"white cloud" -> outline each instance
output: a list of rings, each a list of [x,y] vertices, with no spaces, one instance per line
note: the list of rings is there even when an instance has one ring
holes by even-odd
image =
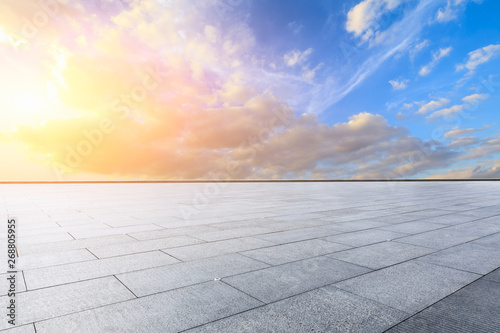
[[[461,64],[457,66],[457,70],[462,70],[467,69],[471,72],[475,70],[477,66],[487,62],[493,58],[500,54],[500,44],[492,44],[485,47],[477,49],[469,53],[468,54],[468,59],[465,64]]]
[[[428,75],[441,59],[449,55],[452,50],[452,46],[445,48],[441,48],[437,51],[433,53],[433,56],[431,62],[424,66],[423,66],[419,72],[419,75],[424,76]]]
[[[413,60],[417,54],[418,54],[423,50],[430,45],[430,41],[426,39],[426,40],[423,41],[415,46],[410,52],[410,58],[413,62]]]
[[[422,106],[421,107],[417,112],[417,114],[426,114],[431,111],[435,110],[449,103],[451,101],[445,98],[441,98],[438,100],[434,100],[427,103]]]
[[[293,67],[298,64],[302,63],[307,60],[308,56],[313,52],[313,48],[309,48],[302,52],[300,50],[296,49],[290,51],[283,56],[283,58],[285,62],[288,67]]]
[[[354,36],[359,37],[365,42],[375,36],[379,27],[378,21],[385,12],[396,9],[403,1],[401,0],[364,0],[352,8],[347,15],[346,30],[349,32],[354,34]]]
[[[462,98],[462,102],[463,101],[472,105],[473,105],[488,98],[490,96],[487,94],[473,94]]]
[[[294,21],[292,22],[288,23],[287,28],[294,34],[299,34],[305,26],[296,21]]]
[[[452,4],[450,0],[448,0],[446,7],[442,8],[439,9],[437,13],[436,20],[439,22],[443,23],[451,21],[457,18],[458,10],[455,6],[456,5]]]
[[[455,105],[455,106],[437,111],[426,117],[428,119],[433,119],[437,118],[441,116],[447,118],[455,116],[459,113],[465,109],[465,105]]]
[[[402,90],[406,88],[407,88],[407,83],[410,81],[408,80],[400,80],[402,81],[394,80],[390,80],[389,82],[394,90]]]
[[[477,129],[473,128],[463,129],[459,129],[450,131],[444,134],[445,137],[447,138],[464,135],[465,134],[474,133],[472,132],[482,131],[490,127],[491,126],[485,126],[485,127]]]

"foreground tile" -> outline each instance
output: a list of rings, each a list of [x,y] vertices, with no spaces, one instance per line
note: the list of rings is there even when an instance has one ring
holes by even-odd
[[[326,256],[374,269],[379,269],[421,256],[436,251],[431,249],[412,245],[394,242],[384,242],[380,243],[356,248],[328,255]]]
[[[437,249],[442,249],[446,248],[471,241],[480,237],[476,235],[457,230],[453,227],[449,227],[440,229],[418,234],[405,237],[399,238],[395,241],[410,244]]]
[[[354,232],[345,233],[331,236],[323,238],[328,241],[354,246],[362,246],[385,241],[389,241],[393,239],[401,237],[406,236],[406,234],[389,231],[381,230],[365,230]]]
[[[283,245],[278,245],[255,250],[247,251],[240,253],[251,258],[273,265],[278,265],[293,261],[295,261],[309,258],[335,252],[345,250],[350,248],[350,246],[343,245],[317,239],[291,243]]]
[[[309,228],[303,228],[280,232],[276,232],[264,235],[255,236],[255,237],[272,242],[276,244],[282,244],[305,240],[310,239],[323,237],[338,233],[337,231],[331,230],[326,228],[318,227],[313,227]]]
[[[2,331],[2,332],[9,333],[36,333],[35,330],[34,325],[32,324],[26,324],[28,325],[18,326],[16,324],[16,327],[7,329]]]
[[[211,257],[244,251],[252,249],[260,248],[274,245],[274,243],[256,238],[248,237],[241,238],[200,244],[167,249],[162,251],[180,260],[187,261]]]
[[[499,267],[500,267],[500,252],[497,248],[491,247],[487,247],[470,243],[468,243],[430,254],[419,259],[419,260],[465,271],[481,274],[486,274]]]
[[[104,259],[98,259],[84,262],[48,267],[25,271],[24,275],[28,290],[30,290],[90,279],[143,269],[172,264],[179,261],[160,251],[153,251],[155,252],[144,253],[124,256]]]
[[[336,287],[379,302],[412,314],[421,310],[464,286],[480,277],[480,275],[466,272],[413,260],[354,278],[334,284]]]
[[[315,257],[317,258],[308,259],[238,275],[223,279],[227,283],[264,302],[269,303],[310,290],[330,284],[335,282],[369,272],[370,270],[359,266],[324,257]]]
[[[114,277],[107,277],[59,286],[20,293],[16,294],[17,302],[19,305],[18,314],[16,320],[17,324],[21,325],[81,311],[135,298],[136,297]],[[9,300],[8,297],[1,297],[0,302],[5,309]],[[7,321],[0,321],[0,328],[2,329],[9,327]]]
[[[434,333],[447,332],[463,333],[468,332],[483,333],[498,332],[500,327],[500,301],[500,283],[491,282],[484,279],[480,279],[440,301],[391,329],[387,333],[409,332],[420,333],[426,333],[430,332]]]
[[[258,301],[219,281],[210,282],[120,303],[36,323],[37,333],[70,332],[88,333],[101,332],[129,332],[133,333],[168,332],[176,332],[184,330],[247,310],[262,305]]]
[[[243,256],[238,254],[231,254],[195,261],[185,262],[167,266],[143,270],[117,275],[117,278],[138,296],[143,296],[200,283],[223,277],[239,274],[268,267],[268,265]]]
[[[95,248],[89,248],[89,251],[99,258],[105,258],[137,253],[146,252],[168,248],[204,243],[203,241],[187,236],[176,236],[178,237],[173,237],[150,240],[131,242],[120,244],[115,244],[107,246]]]
[[[191,333],[226,332],[288,332],[292,333],[313,332],[336,332],[340,333],[349,332],[357,333],[364,332],[381,332],[407,317],[406,313],[341,290],[328,286],[255,309],[246,312],[232,317],[219,320],[187,331]]]
[[[55,253],[41,254],[36,255],[20,256],[18,259],[19,264],[18,265],[18,270],[29,270],[37,268],[45,267],[78,262],[92,260],[96,260],[95,256],[91,254],[88,250],[84,249],[79,249],[75,250],[67,251]]]

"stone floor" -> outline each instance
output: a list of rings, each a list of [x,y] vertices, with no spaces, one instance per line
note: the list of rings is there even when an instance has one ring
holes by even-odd
[[[500,182],[337,182],[299,183],[9,184],[0,185],[0,215],[4,221],[0,257],[7,272],[6,217],[17,217],[18,255],[16,328],[12,329],[5,314],[0,322],[0,329],[14,332],[278,332],[500,332],[500,208]],[[9,300],[7,274],[2,272],[0,280],[0,304],[5,310]]]

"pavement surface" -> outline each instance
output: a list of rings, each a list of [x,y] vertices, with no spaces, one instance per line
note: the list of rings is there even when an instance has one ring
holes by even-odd
[[[475,332],[500,332],[500,182],[388,182],[244,183],[0,184],[0,216],[4,222],[1,231],[0,272],[0,331],[20,333],[85,332]],[[7,266],[7,218],[16,218],[17,253],[14,286]],[[15,300],[15,326],[10,325],[7,308]],[[15,297],[8,293],[15,288]]]

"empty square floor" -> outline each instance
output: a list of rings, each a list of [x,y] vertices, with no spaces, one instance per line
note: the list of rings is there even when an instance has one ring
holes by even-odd
[[[1,251],[4,268],[0,273],[0,303],[5,310],[15,300],[15,327],[5,313],[0,321],[0,330],[19,333],[88,332],[474,332],[500,331],[499,313],[500,277],[500,181],[412,181],[408,182],[284,182],[0,184]],[[7,222],[14,218],[17,249],[14,269],[7,267]]]

